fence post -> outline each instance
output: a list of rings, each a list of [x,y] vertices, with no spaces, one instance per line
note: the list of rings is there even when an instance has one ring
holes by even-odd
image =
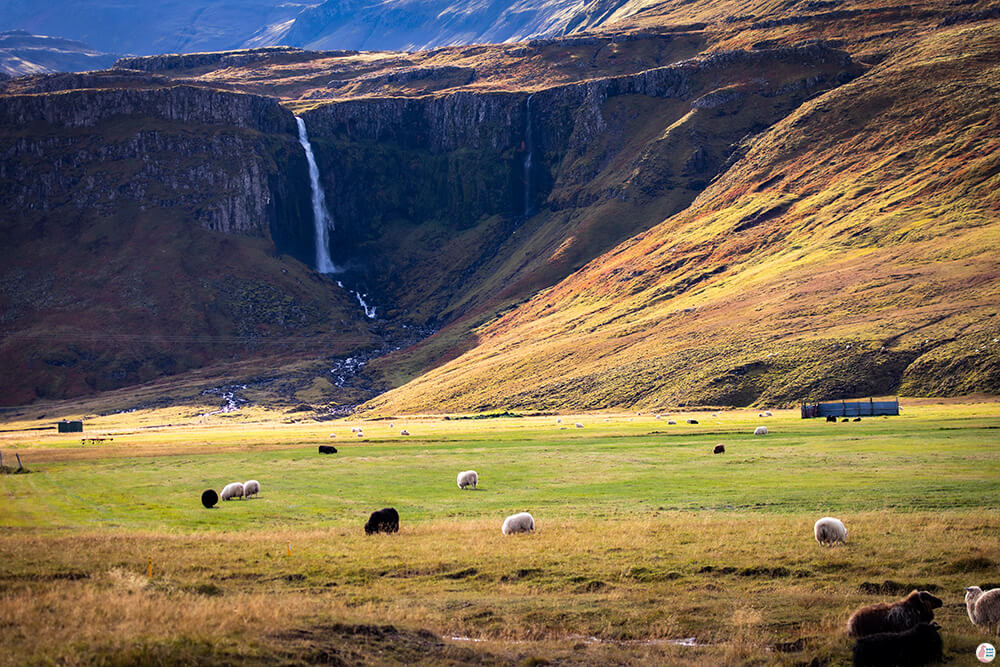
[[[18,463],[18,470],[24,469],[23,468],[23,464],[22,466],[21,460],[18,453],[15,453]]]

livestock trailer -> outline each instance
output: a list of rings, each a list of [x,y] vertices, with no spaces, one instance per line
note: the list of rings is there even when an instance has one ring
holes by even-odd
[[[898,399],[874,401],[870,397],[868,400],[852,401],[823,402],[810,404],[806,403],[801,405],[801,415],[803,419],[818,417],[855,417],[870,416],[899,415],[899,406]]]

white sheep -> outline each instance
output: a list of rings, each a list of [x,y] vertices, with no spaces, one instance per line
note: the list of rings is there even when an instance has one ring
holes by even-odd
[[[226,485],[220,494],[220,500],[229,500],[235,498],[243,498],[244,494],[244,488],[242,483],[235,482]]]
[[[771,411],[765,411],[764,414],[764,416],[769,417],[773,416],[773,415]]]
[[[535,526],[533,518],[528,512],[522,512],[510,516],[505,519],[502,526],[502,534],[507,535],[515,533],[530,532],[534,531]]]
[[[676,425],[677,422],[675,420],[671,419],[669,419],[667,423],[669,425]]]
[[[557,418],[556,423],[558,424],[560,424],[564,421],[560,418]]]
[[[352,433],[356,433],[360,431],[361,429],[358,427],[352,427],[351,430]]]
[[[409,431],[404,429],[400,431],[400,435],[405,436],[409,436],[410,434],[410,432]]]
[[[754,433],[755,436],[760,435],[766,435],[768,434],[768,430],[766,426],[759,426],[755,428]]]
[[[979,586],[966,587],[966,599],[967,612],[972,623],[977,626],[985,625],[988,630],[997,625],[996,635],[1000,636],[1000,588],[996,588],[983,592]]]
[[[356,435],[360,438],[360,437],[364,437],[364,433],[363,432],[359,430]]]
[[[468,487],[477,488],[478,480],[478,475],[476,471],[472,470],[469,470],[458,473],[457,480],[458,487],[463,490]]]
[[[578,422],[575,424],[576,428],[584,428],[584,425],[581,423]]]
[[[260,483],[256,480],[249,480],[243,484],[244,492],[244,497],[248,498],[253,495],[260,494]]]
[[[329,436],[329,438],[336,438],[336,434],[335,433],[331,433]]]
[[[839,542],[845,544],[847,535],[847,529],[841,520],[831,517],[824,517],[816,521],[814,528],[814,534],[817,541],[821,546],[830,546]]]
[[[394,428],[394,423],[389,423],[389,428]]]

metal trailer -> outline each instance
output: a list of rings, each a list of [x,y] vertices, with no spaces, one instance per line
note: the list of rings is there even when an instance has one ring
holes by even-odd
[[[809,404],[805,403],[801,405],[801,415],[803,419],[819,417],[842,417],[847,418],[869,416],[899,415],[899,404],[898,399],[875,401],[871,397],[867,400],[855,401],[824,402]]]

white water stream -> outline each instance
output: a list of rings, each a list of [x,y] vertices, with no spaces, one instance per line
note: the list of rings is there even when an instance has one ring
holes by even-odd
[[[299,140],[305,152],[308,164],[311,189],[311,197],[315,228],[316,268],[317,272],[324,274],[335,273],[336,269],[329,254],[329,232],[334,229],[334,222],[326,206],[325,196],[319,182],[319,172],[307,133],[304,120],[299,117],[295,117],[298,128]]]

